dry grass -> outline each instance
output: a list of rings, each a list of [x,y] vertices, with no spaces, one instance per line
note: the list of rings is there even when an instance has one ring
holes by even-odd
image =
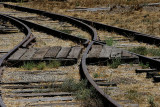
[[[53,8],[53,6],[58,6],[62,9],[67,8],[72,8],[78,6],[86,7],[101,6],[103,5],[104,6],[112,4],[121,5],[136,5],[140,4],[153,3],[159,2],[159,0],[69,0],[66,2],[54,2],[54,3],[50,1],[46,0],[34,0],[32,1],[36,4],[34,5],[39,5],[48,6],[48,8]],[[48,2],[50,3],[45,3]]]
[[[95,21],[106,24],[114,26],[132,30],[147,34],[156,35],[156,36],[160,36],[160,29],[159,20],[160,14],[159,10],[156,9],[159,7],[146,7],[142,9],[137,9],[139,10],[134,9],[122,8],[114,10],[110,12],[104,11],[90,12],[86,11],[68,12],[66,10],[75,8],[76,7],[108,7],[108,4],[114,4],[114,5],[118,4],[122,5],[131,4],[139,4],[150,3],[159,2],[159,0],[114,0],[80,0],[70,0],[67,2],[62,2],[50,1],[46,0],[42,1],[43,0],[38,1],[34,0],[36,1],[20,4],[20,5],[33,8],[44,10],[61,14],[63,14],[76,17],[83,18],[90,20]],[[78,1],[78,5],[77,3]]]
[[[92,77],[95,76],[92,74],[96,73],[100,75],[98,78],[105,79],[107,79],[109,83],[110,82],[114,82],[118,84],[117,89],[115,90],[105,90],[113,99],[118,101],[119,100],[131,101],[131,103],[139,104],[140,107],[148,107],[150,106],[150,102],[148,100],[150,96],[153,96],[154,100],[154,104],[155,103],[158,105],[160,101],[159,98],[160,94],[158,93],[157,93],[160,89],[159,90],[160,83],[154,83],[153,84],[152,79],[147,79],[145,78],[146,74],[144,73],[140,74],[136,74],[135,71],[135,69],[139,69],[142,67],[137,64],[135,64],[129,65],[131,64],[127,64],[125,65],[121,65],[116,69],[112,69],[106,66],[88,66],[88,68],[89,72]],[[125,102],[120,102],[120,104],[125,104]]]

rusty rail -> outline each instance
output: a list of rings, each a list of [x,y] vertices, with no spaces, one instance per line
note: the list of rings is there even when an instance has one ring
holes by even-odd
[[[19,48],[29,39],[32,35],[30,28],[23,23],[11,17],[1,14],[0,13],[0,18],[2,18],[4,20],[10,21],[11,23],[18,27],[22,30],[23,29],[24,34],[25,32],[26,37],[16,46],[6,54],[0,59],[0,67],[1,67],[4,61],[11,55]],[[0,105],[1,107],[5,107],[5,104],[4,104],[2,99],[0,95]]]
[[[88,26],[90,25],[95,27],[97,29],[101,29],[105,30],[109,32],[114,32],[122,35],[125,36],[129,37],[130,36],[134,37],[136,40],[141,41],[146,43],[155,44],[159,46],[160,40],[160,38],[150,35],[148,35],[140,33],[133,31],[120,28],[107,25],[91,21],[90,21],[83,19],[76,18],[62,15],[51,13],[39,10],[29,8],[18,6],[11,5],[7,4],[4,4],[4,6],[9,8],[13,8],[20,11],[25,11],[33,13],[35,13],[49,17],[55,20],[65,21],[75,25],[88,32],[89,32],[92,37],[92,41],[90,43],[86,48],[85,52],[83,54],[80,67],[80,70],[82,74],[82,77],[87,78],[89,84],[93,86],[101,96],[104,102],[104,106],[105,105],[109,107],[114,107],[112,106],[118,107],[122,107],[117,102],[112,99],[102,91],[92,79],[89,74],[87,69],[86,60],[87,54],[91,48],[94,43],[101,44],[101,45],[105,45],[105,43],[98,41],[97,40],[97,34],[95,30],[92,27]],[[140,60],[149,62],[151,66],[155,67],[158,69],[160,69],[160,68],[157,67],[160,65],[160,61],[154,59],[148,58],[144,56],[136,54],[138,57],[139,55]],[[90,24],[88,25],[86,24]],[[84,22],[81,22],[82,21]]]

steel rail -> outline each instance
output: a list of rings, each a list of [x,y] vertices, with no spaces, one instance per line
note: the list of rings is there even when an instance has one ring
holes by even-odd
[[[4,18],[2,19],[7,20],[9,21],[13,24],[21,29],[23,29],[24,34],[25,32],[26,37],[16,46],[12,49],[0,59],[0,65],[1,67],[3,63],[5,59],[6,59],[12,54],[20,47],[29,39],[32,35],[30,28],[23,23],[17,20],[12,17],[7,16],[2,14],[0,14],[0,18]]]
[[[90,21],[83,19],[76,18],[68,16],[67,18],[62,15],[55,14],[39,10],[32,9],[23,7],[10,5],[4,3],[5,7],[15,8],[17,10],[40,14],[45,16],[50,17],[50,18],[59,20],[60,19],[56,19],[60,16],[61,17],[60,20],[62,21],[66,21],[71,23],[72,24],[78,24],[80,23],[75,23],[73,22],[79,20],[79,22],[82,21],[87,24],[84,25],[90,24],[89,25],[93,26],[97,29],[107,30],[109,32],[114,32],[121,35],[128,37],[134,37],[134,39],[140,41],[151,44],[155,44],[159,46],[160,40],[160,38],[150,35],[140,33],[133,31],[120,28],[107,25],[91,21]],[[106,44],[104,43],[96,40],[98,38],[93,35],[96,34],[96,33],[90,30],[89,32],[92,36],[92,40],[90,43],[87,47],[82,57],[80,69],[81,69],[82,76],[84,76],[84,78],[88,78],[87,79],[92,86],[98,91],[105,103],[104,104],[111,107],[115,106],[116,107],[121,107],[121,105],[120,105],[103,92],[103,90],[98,87],[97,84],[93,81],[88,72],[86,62],[87,54],[91,48],[91,47],[94,43],[101,44]],[[133,53],[134,54],[138,56],[139,56],[140,60],[142,60],[144,62],[149,62],[150,66],[154,67],[158,69],[160,69],[160,68],[157,67],[160,65],[160,61],[140,55]],[[69,22],[73,19],[77,19],[71,22]],[[82,25],[80,25],[81,27],[82,29]],[[53,17],[54,15],[54,18]],[[71,18],[68,18],[69,17]]]
[[[108,97],[110,96],[106,94],[103,90],[99,88],[97,84],[94,82],[87,69],[86,58],[87,60],[87,55],[89,51],[94,43],[94,41],[91,41],[89,45],[87,47],[84,53],[83,53],[81,62],[80,69],[82,76],[82,78],[86,78],[88,80],[89,84],[93,86],[96,90],[102,99],[104,106],[109,107],[123,107],[114,100],[110,98],[112,97]]]
[[[61,39],[65,39],[66,41],[66,39],[71,40],[74,42],[79,43],[81,43],[85,45],[88,44],[89,41],[90,40],[79,37],[74,36],[60,31],[56,30],[43,26],[39,24],[38,24],[28,21],[18,18],[11,16],[9,17],[12,17],[24,23],[31,28],[36,29],[34,30],[40,31],[45,33],[50,34],[56,37]]]
[[[87,54],[91,47],[94,42],[93,40],[87,47],[86,51],[84,52],[81,62],[82,67],[81,65],[80,68],[81,66],[83,71],[82,73],[81,71],[82,75],[85,75],[85,77],[82,76],[82,78],[85,78],[89,81],[89,85],[90,84],[96,89],[103,101],[103,104],[107,105],[105,106],[116,107],[122,107],[117,103],[115,102],[117,101],[115,101],[108,96],[110,95],[105,94],[102,89],[101,90],[98,86],[93,80],[90,76],[87,70],[86,62]],[[32,23],[27,21],[17,18],[16,19],[21,21],[27,24],[28,23]],[[34,25],[34,23],[30,24],[32,25],[29,24],[29,26]],[[71,39],[72,41],[72,38]]]
[[[5,7],[13,8],[17,10],[31,12],[31,13],[35,13],[49,17],[53,19],[54,16],[54,20],[55,19],[63,21],[66,21],[72,24],[76,24],[76,26],[81,26],[79,27],[88,32],[89,32],[92,37],[92,40],[90,44],[88,45],[86,50],[84,54],[83,55],[81,62],[82,72],[83,70],[82,75],[84,74],[89,83],[90,84],[94,87],[99,94],[103,101],[103,104],[112,107],[110,106],[115,107],[121,107],[117,102],[109,97],[109,95],[105,94],[102,89],[100,89],[90,76],[87,70],[86,60],[88,51],[89,51],[91,47],[95,40],[96,42],[97,38],[97,34],[95,30],[93,28],[86,24],[81,22],[82,21],[78,21],[72,18],[71,18],[61,15],[50,13],[44,11],[32,9],[23,7],[17,6],[12,5],[4,4]],[[20,20],[25,23],[21,18]],[[85,29],[86,28],[88,29]]]
[[[130,37],[134,37],[135,40],[140,41],[145,43],[154,44],[158,46],[160,46],[160,37],[155,37],[157,36],[145,34],[130,30],[117,27],[112,26],[105,24],[100,23],[92,21],[91,21],[84,19],[72,17],[73,18],[80,21],[84,21],[83,22],[88,24],[92,26],[97,29],[109,31],[107,32],[114,32],[123,36]]]
[[[114,100],[109,97],[109,95],[105,94],[102,89],[101,90],[98,86],[93,80],[89,74],[87,68],[86,62],[87,54],[91,48],[94,42],[97,41],[97,34],[95,30],[91,27],[90,26],[88,27],[92,30],[89,30],[89,34],[90,33],[92,37],[92,41],[91,42],[87,47],[82,57],[80,68],[82,76],[83,77],[87,79],[90,85],[92,85],[96,90],[99,94],[103,101],[103,103],[105,106],[112,107],[121,107],[121,105],[119,104]],[[61,15],[59,15],[57,16],[57,14],[50,13],[39,10],[32,9],[23,7],[17,6],[12,5],[4,4],[5,7],[13,8],[17,10],[31,12],[31,13],[35,13],[46,16],[52,18],[54,16],[56,16],[56,17],[53,18],[59,20],[59,19],[56,18],[60,17],[60,19],[62,21],[63,21],[65,20],[63,19],[61,19],[62,17],[65,18],[66,18],[65,21],[68,21],[67,22],[69,21],[74,19],[75,18],[71,18],[71,19],[65,16],[64,17]],[[86,26],[84,28],[89,25],[85,24]],[[73,20],[76,21],[78,20]],[[82,27],[81,24],[80,26]],[[73,24],[72,22],[71,24]]]
[[[26,37],[17,45],[6,54],[0,59],[0,67],[1,67],[4,61],[11,55],[19,48],[29,39],[32,35],[30,28],[21,22],[11,17],[1,14],[0,13],[0,18],[1,18],[5,20],[9,21],[13,24],[18,27],[22,30],[23,30],[24,34],[25,32]],[[1,97],[0,95],[0,107],[6,107]]]
[[[10,8],[21,11],[27,12],[34,13],[48,17],[54,20],[64,21],[76,26],[80,28],[85,31],[86,31],[92,36],[92,40],[97,40],[97,34],[96,30],[87,24],[81,21],[75,19],[68,16],[58,14],[54,13],[47,12],[42,10],[33,9],[25,7],[12,5],[3,3],[0,3],[1,4],[5,7]]]
[[[147,57],[146,56],[135,53],[125,50],[125,51],[135,55],[139,57],[139,61],[145,64],[148,63],[151,68],[157,68],[155,69],[160,70],[160,60],[158,60],[153,58]],[[106,43],[101,41],[95,41],[94,43],[101,45],[106,45]]]

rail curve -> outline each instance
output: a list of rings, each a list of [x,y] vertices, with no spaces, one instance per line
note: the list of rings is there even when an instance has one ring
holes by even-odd
[[[119,28],[99,23],[86,20],[72,17],[68,16],[61,15],[47,12],[39,10],[27,8],[25,7],[11,5],[5,4],[3,4],[5,7],[14,8],[17,10],[31,12],[31,13],[35,13],[49,17],[55,20],[55,19],[63,21],[66,21],[77,26],[86,31],[89,32],[92,37],[92,39],[86,48],[85,52],[83,54],[80,67],[82,75],[82,77],[87,78],[88,81],[90,85],[92,85],[98,92],[101,96],[104,102],[105,102],[104,104],[110,107],[114,107],[112,106],[118,107],[122,107],[118,103],[109,97],[109,95],[105,94],[96,84],[92,79],[89,74],[87,68],[86,62],[87,54],[91,48],[94,43],[100,44],[104,44],[104,45],[106,44],[102,42],[97,40],[97,34],[96,32],[91,26],[94,26],[97,29],[101,29],[106,30],[109,32],[114,32],[126,36],[133,36],[135,40],[141,41],[146,43],[155,44],[159,46],[160,40],[160,38],[159,37],[155,37],[151,35],[148,35],[144,34],[129,30]],[[160,69],[159,67],[160,65],[160,61],[159,61],[155,59],[149,58],[142,55],[140,55],[133,53],[134,54],[138,56],[139,56],[140,60],[144,62],[148,61],[150,65],[155,68]],[[24,23],[28,23],[20,19],[16,19],[21,21]],[[88,25],[92,25],[90,26]]]
[[[9,21],[15,25],[16,26],[20,28],[21,29],[23,29],[24,34],[25,32],[26,37],[16,46],[12,49],[0,59],[0,67],[3,67],[2,66],[2,65],[7,58],[12,54],[20,47],[28,40],[29,40],[32,35],[30,28],[23,23],[11,17],[4,15],[0,14],[0,18],[2,18],[4,20]],[[0,105],[1,107],[5,107],[5,103],[4,105],[2,98],[1,100],[1,95],[0,98]],[[0,68],[1,70],[2,68]]]

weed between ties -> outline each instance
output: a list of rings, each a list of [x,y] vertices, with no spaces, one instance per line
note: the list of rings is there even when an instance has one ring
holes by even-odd
[[[59,61],[50,61],[49,63],[43,62],[36,63],[31,61],[29,62],[24,62],[22,66],[21,67],[21,68],[26,70],[30,70],[34,69],[34,68],[38,70],[42,70],[46,68],[57,68],[62,65],[61,64]]]

